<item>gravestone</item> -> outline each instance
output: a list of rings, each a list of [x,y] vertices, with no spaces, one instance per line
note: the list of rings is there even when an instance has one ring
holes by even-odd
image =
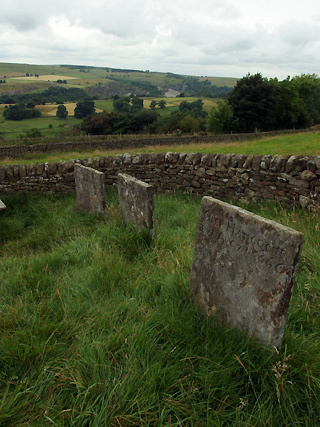
[[[123,220],[131,224],[135,230],[148,232],[152,236],[154,236],[154,203],[153,199],[154,191],[154,187],[144,182],[126,174],[118,174],[118,179],[117,183],[118,187],[119,202],[120,212]]]
[[[92,168],[83,166],[75,163],[74,167],[74,171],[76,192],[76,196],[77,208],[93,212],[99,214],[106,214],[106,197],[104,179],[104,174]]]
[[[5,210],[6,209],[6,205],[0,200],[0,211]]]
[[[233,328],[237,328],[258,339],[269,346],[280,347],[285,329],[286,316],[298,266],[303,242],[303,234],[274,222],[265,219],[242,209],[209,197],[203,197],[201,205],[190,284],[190,292],[204,314],[216,315],[220,322]]]

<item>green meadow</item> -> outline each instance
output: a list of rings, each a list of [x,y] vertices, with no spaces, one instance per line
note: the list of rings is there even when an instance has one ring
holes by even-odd
[[[320,388],[320,262],[319,213],[306,210],[284,209],[278,204],[246,204],[242,207],[303,232],[305,239],[296,285],[291,301],[281,351],[268,351],[238,331],[220,327],[216,319],[201,315],[189,297],[188,286],[193,254],[200,199],[178,193],[157,194],[155,198],[156,234],[152,241],[121,222],[116,189],[107,188],[108,216],[103,218],[76,210],[75,195],[56,196],[50,195],[2,197],[8,209],[0,214],[0,301],[1,313],[0,356],[0,426],[27,426],[159,426],[310,426],[319,426]]]
[[[0,160],[2,164],[16,164],[32,162],[37,163],[46,161],[51,162],[56,162],[60,160],[81,159],[88,157],[94,157],[114,155],[129,152],[133,155],[139,153],[181,152],[190,153],[188,152],[219,153],[225,153],[266,155],[266,154],[287,156],[288,155],[298,155],[309,156],[320,155],[320,131],[306,133],[302,133],[265,138],[240,142],[199,143],[183,144],[179,144],[179,138],[177,135],[177,143],[173,145],[151,146],[143,147],[132,149],[89,150],[52,153],[38,153],[21,156],[13,159],[9,158]],[[112,139],[114,137],[108,136]]]
[[[34,119],[26,119],[19,121],[5,120],[2,116],[5,106],[0,104],[0,141],[13,140],[33,129],[38,129],[44,137],[52,137],[64,133],[60,126],[67,125],[81,125],[82,119],[77,119],[73,116],[76,103],[70,103],[65,103],[65,105],[68,110],[68,116],[66,120],[62,120],[56,117],[57,104],[47,104],[44,106],[36,106],[42,113],[41,117]],[[179,105],[183,100],[187,100],[189,102],[195,101],[197,98],[188,97],[184,98],[166,98],[162,97],[158,98],[144,98],[144,108],[148,110],[152,99],[157,101],[164,100],[168,103],[164,109],[156,108],[155,111],[162,116],[169,116],[172,112],[179,111]],[[95,107],[97,112],[109,112],[114,111],[113,104],[113,100],[99,100],[95,102]],[[204,104],[203,109],[208,112],[213,106],[217,105],[215,101],[211,99],[203,99]],[[48,128],[50,124],[52,127]]]
[[[172,97],[147,97],[143,99],[143,105],[146,110],[150,109],[150,104],[153,99],[158,102],[162,100],[166,101],[166,106],[162,109],[158,107],[155,108],[155,111],[161,115],[170,115],[174,111],[178,111],[180,103],[184,101],[191,102],[195,101],[199,98],[193,97],[186,97],[182,98]],[[108,112],[114,111],[113,104],[113,100],[100,100],[95,102],[95,106],[97,109],[101,109]],[[202,98],[204,111],[209,112],[213,106],[216,106],[217,104],[215,100],[208,98]]]
[[[0,140],[2,136],[6,140],[13,141],[13,144],[15,144],[15,140],[21,136],[25,136],[25,134],[33,129],[40,130],[41,134],[47,137],[51,137],[58,136],[63,133],[63,128],[68,126],[72,126],[76,125],[81,124],[81,120],[77,119],[72,116],[68,116],[66,119],[62,120],[58,118],[54,115],[55,116],[43,116],[39,118],[25,119],[20,121],[6,120],[2,117],[0,117]]]
[[[119,81],[126,82],[130,81],[141,83],[141,82],[150,83],[164,89],[175,88],[181,84],[181,79],[193,76],[177,76],[171,73],[151,72],[147,70],[120,70],[107,67],[96,67],[76,65],[46,65],[24,64],[4,63],[0,62],[0,79],[5,79],[7,84],[0,84],[0,93],[11,91],[23,91],[45,89],[58,79],[67,80],[67,87],[75,86],[85,88],[92,86],[101,86],[106,85],[115,79]],[[233,87],[237,83],[237,78],[211,77],[196,77],[200,81],[208,79],[213,85]]]

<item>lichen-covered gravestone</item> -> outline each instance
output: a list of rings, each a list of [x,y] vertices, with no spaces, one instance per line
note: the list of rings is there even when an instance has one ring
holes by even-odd
[[[303,242],[303,234],[274,222],[265,219],[242,209],[209,197],[203,197],[201,205],[190,284],[190,293],[197,302],[202,312],[209,315],[216,314],[221,323],[241,330],[270,346],[280,348],[286,324],[286,316],[298,266]]]
[[[106,214],[106,195],[105,190],[104,175],[103,173],[92,168],[83,166],[75,163],[74,170],[76,192],[76,196],[77,208],[93,212],[99,214]]]
[[[118,179],[117,183],[118,187],[119,202],[120,212],[123,220],[131,224],[135,230],[147,232],[152,236],[154,235],[154,203],[153,199],[154,191],[154,187],[127,174],[118,174]]]
[[[6,208],[5,204],[0,200],[0,211],[7,209]]]

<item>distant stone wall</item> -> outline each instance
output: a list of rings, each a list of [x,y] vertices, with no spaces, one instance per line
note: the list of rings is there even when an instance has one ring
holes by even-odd
[[[278,131],[257,133],[237,134],[213,135],[198,135],[194,136],[188,135],[154,135],[146,137],[138,135],[130,138],[125,136],[121,139],[102,139],[93,135],[89,141],[76,141],[58,142],[46,144],[23,145],[19,145],[7,147],[0,147],[0,159],[7,158],[15,158],[24,155],[35,153],[47,153],[62,152],[94,150],[123,149],[138,148],[148,146],[161,145],[173,145],[182,144],[201,143],[228,142],[249,140],[286,134],[306,132],[312,130],[289,130],[285,131]]]
[[[42,191],[61,192],[75,192],[74,169],[75,162],[94,168],[104,173],[106,185],[116,184],[118,172],[126,173],[143,181],[152,184],[159,190],[174,190],[178,189],[192,194],[207,195],[224,199],[271,200],[282,201],[289,204],[298,204],[304,207],[311,205],[320,207],[320,156],[311,157],[289,156],[217,154],[189,153],[169,153],[131,155],[127,154],[96,158],[91,159],[62,161],[54,163],[0,166],[0,195],[27,191],[32,192]]]

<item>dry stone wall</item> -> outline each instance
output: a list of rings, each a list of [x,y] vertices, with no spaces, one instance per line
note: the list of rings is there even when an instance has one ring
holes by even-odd
[[[133,156],[127,153],[111,157],[89,158],[82,160],[72,160],[53,163],[0,166],[0,195],[27,191],[34,192],[39,191],[66,192],[75,191],[74,172],[74,164],[77,163],[104,172],[106,185],[116,184],[118,173],[126,173],[147,183],[153,184],[157,190],[182,190],[193,194],[208,195],[221,199],[274,200],[292,204],[296,203],[304,207],[311,205],[320,207],[320,156],[311,157],[289,156],[217,154],[191,153],[168,153],[138,154]]]

